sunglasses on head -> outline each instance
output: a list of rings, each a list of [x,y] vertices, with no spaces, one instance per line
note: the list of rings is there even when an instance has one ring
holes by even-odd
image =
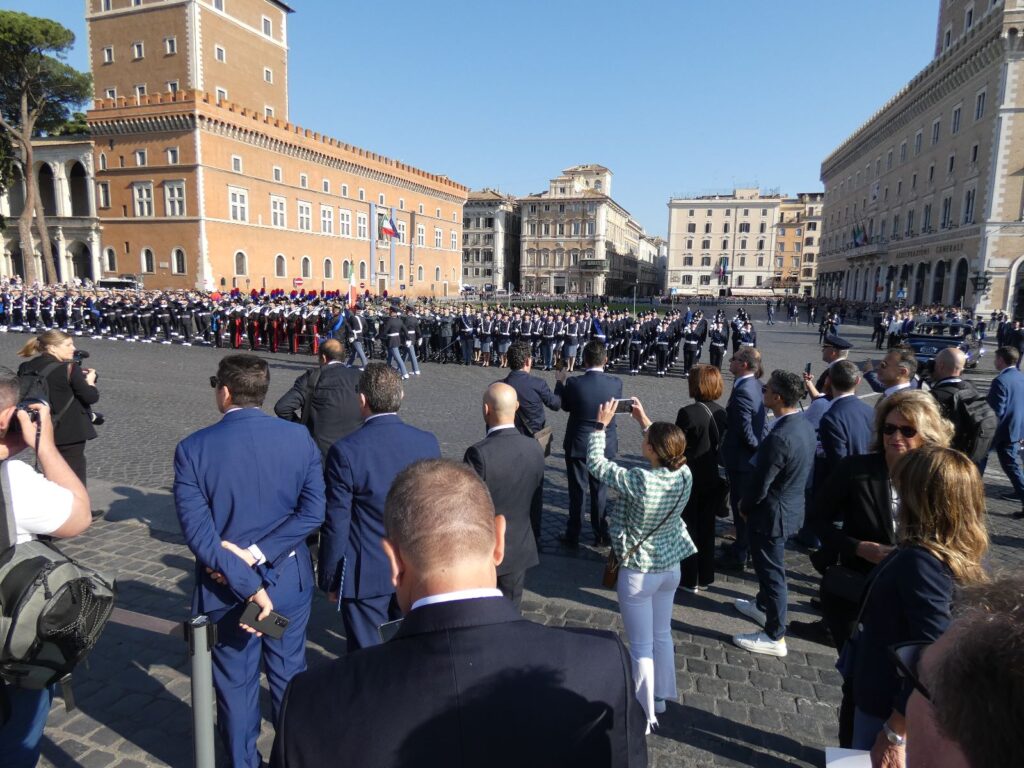
[[[887,436],[892,436],[898,431],[902,437],[909,439],[913,438],[918,434],[918,430],[912,426],[901,426],[890,423],[884,423],[882,430],[883,434]]]
[[[211,388],[217,389],[220,385],[219,379],[216,375],[212,375],[209,380]]]

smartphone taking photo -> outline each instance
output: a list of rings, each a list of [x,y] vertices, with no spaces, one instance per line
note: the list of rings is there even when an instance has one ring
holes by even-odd
[[[629,414],[632,412],[633,404],[633,398],[624,398],[622,399],[616,399],[616,403],[615,414]]]

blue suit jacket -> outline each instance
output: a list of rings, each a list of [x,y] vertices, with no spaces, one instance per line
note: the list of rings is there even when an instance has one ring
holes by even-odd
[[[727,404],[727,427],[720,450],[723,466],[729,471],[751,472],[754,467],[754,456],[765,434],[766,428],[766,413],[763,403],[761,385],[755,377],[749,377],[734,385]]]
[[[255,407],[228,412],[218,423],[194,433],[177,444],[174,461],[175,473],[174,492],[177,514],[187,544],[197,559],[193,611],[214,615],[241,602],[263,587],[276,584],[275,568],[294,552],[308,579],[312,580],[309,550],[304,544],[306,537],[318,528],[324,520],[325,497],[321,456],[306,427],[269,416]],[[267,559],[266,565],[249,568],[240,558],[221,547],[221,541],[229,541],[243,548],[256,544]],[[205,571],[208,566],[226,577],[228,586],[216,584]]]
[[[1012,366],[1005,369],[996,376],[991,385],[986,400],[994,410],[999,421],[994,440],[994,445],[1002,445],[1024,439],[1024,373]]]
[[[809,422],[798,414],[791,414],[777,421],[761,443],[755,456],[755,467],[743,506],[748,516],[748,525],[751,530],[772,537],[787,536],[804,515],[805,490],[814,461],[816,442],[815,431]]]
[[[529,374],[524,371],[511,371],[503,381],[516,390],[519,404],[518,415],[532,434],[544,428],[546,421],[545,406],[553,410],[561,409],[561,400],[558,395],[552,393],[546,382],[542,378]],[[517,420],[517,428],[525,434],[521,427]]]
[[[320,587],[326,591],[337,591],[341,582],[341,597],[362,598],[389,594],[394,591],[389,564],[380,543],[385,536],[383,515],[386,497],[396,476],[404,469],[417,461],[442,457],[438,441],[434,434],[406,425],[396,414],[384,414],[366,421],[362,427],[335,443],[328,452],[326,463],[327,491],[327,509],[320,554]]]
[[[622,381],[617,377],[599,371],[588,371],[581,376],[571,377],[564,383],[556,383],[554,393],[561,398],[561,408],[569,414],[563,446],[566,458],[586,458],[589,435],[594,431],[598,423],[596,419],[599,406],[613,398],[622,398]],[[613,458],[617,452],[617,437],[616,424],[614,420],[606,430],[606,458]]]
[[[874,409],[869,405],[855,396],[847,396],[834,401],[821,419],[818,430],[819,436],[825,455],[825,472],[830,472],[843,457],[869,453],[873,432]]]

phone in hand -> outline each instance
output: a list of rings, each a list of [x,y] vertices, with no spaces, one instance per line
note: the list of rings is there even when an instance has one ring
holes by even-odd
[[[812,365],[809,361],[805,366],[805,372],[806,374],[810,374],[812,369]]]
[[[624,398],[622,399],[616,399],[616,403],[615,414],[631,414],[633,407],[633,398]]]
[[[240,618],[240,622],[274,639],[280,639],[283,635],[290,622],[288,618],[272,610],[267,618],[262,620],[257,619],[261,609],[257,603],[249,601]]]

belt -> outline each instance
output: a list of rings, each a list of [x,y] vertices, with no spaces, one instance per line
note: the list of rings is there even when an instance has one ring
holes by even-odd
[[[390,337],[400,336],[400,333],[390,333],[386,335]]]

